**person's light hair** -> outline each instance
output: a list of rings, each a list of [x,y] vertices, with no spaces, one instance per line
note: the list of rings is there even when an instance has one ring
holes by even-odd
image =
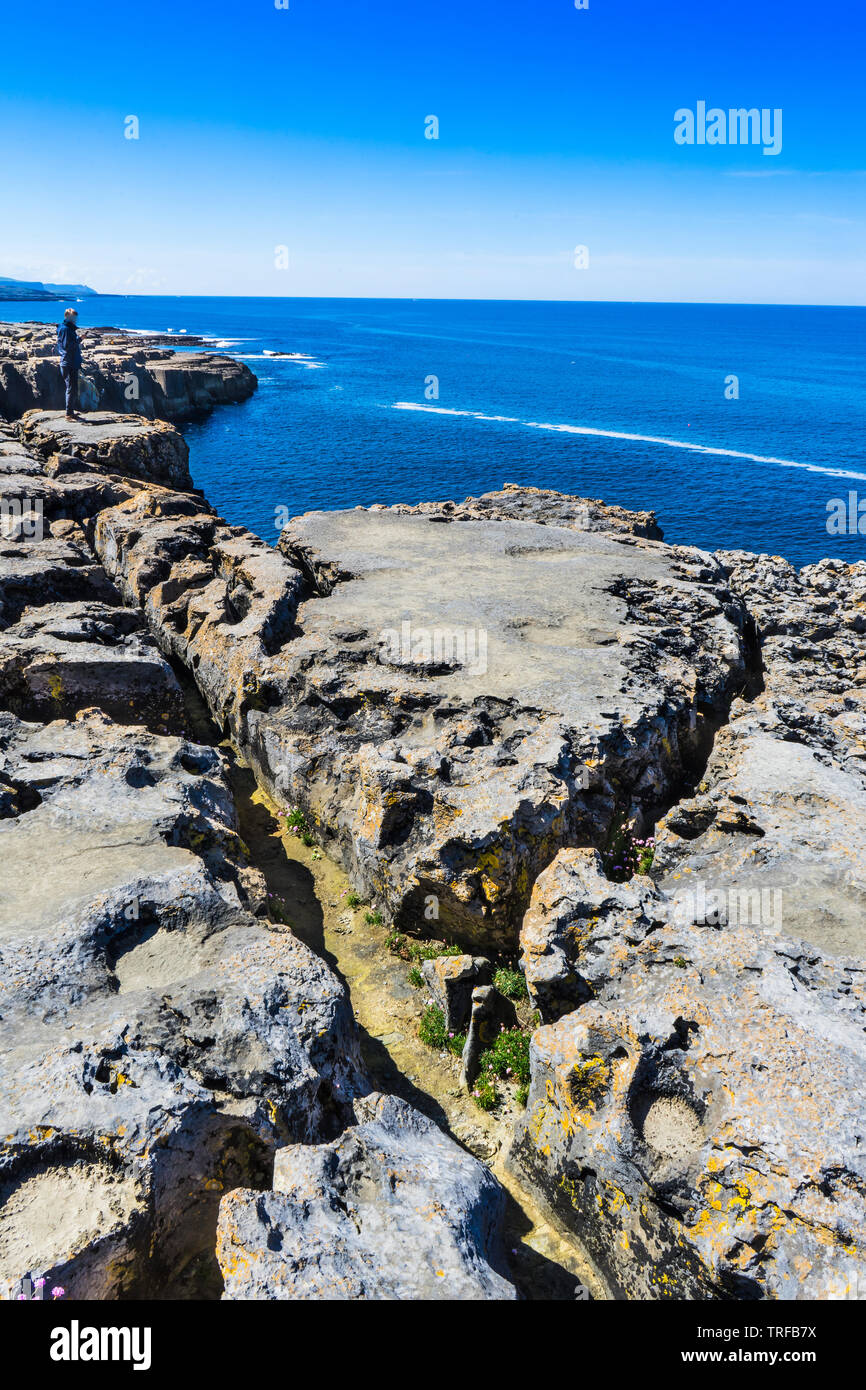
[[[64,319],[67,320],[78,316],[78,311],[74,308],[66,308],[64,315]]]

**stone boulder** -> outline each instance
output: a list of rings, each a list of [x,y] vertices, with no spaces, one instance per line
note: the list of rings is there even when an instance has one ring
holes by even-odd
[[[667,546],[624,530],[598,531],[564,523],[578,502],[560,498],[550,521],[513,519],[522,497],[512,490],[477,511],[401,507],[309,514],[284,528],[279,547],[308,581],[298,608],[297,631],[261,675],[268,689],[267,708],[250,710],[242,740],[259,774],[274,792],[302,808],[363,893],[382,903],[398,927],[420,928],[427,897],[436,896],[441,927],[468,948],[513,947],[534,879],[565,843],[602,843],[615,813],[638,823],[702,765],[714,725],[747,678],[746,609],[733,598],[722,569],[703,552]]]
[[[310,1300],[467,1300],[514,1299],[517,1294],[505,1270],[500,1232],[506,1194],[489,1170],[446,1136],[434,1123],[396,1097],[373,1095],[355,1106],[360,1121],[326,1146],[294,1145],[279,1149],[274,1162],[274,1191],[235,1190],[221,1199],[217,1251],[227,1299]]]
[[[30,410],[18,421],[17,432],[24,446],[44,462],[48,471],[66,472],[82,465],[187,490],[193,486],[188,469],[189,450],[182,435],[170,424],[105,411],[92,413],[76,421],[68,421],[55,410]]]
[[[620,884],[606,877],[599,851],[584,848],[560,850],[550,866],[537,877],[521,932],[521,962],[530,998],[545,1023],[551,1023],[593,997],[598,985],[609,977],[617,953],[642,940],[657,923],[657,893],[650,879],[640,875]]]
[[[471,1011],[466,1039],[462,1054],[462,1078],[464,1086],[471,1088],[479,1075],[481,1058],[485,1050],[492,1047],[499,1032],[516,1026],[517,1020],[515,1005],[491,985],[482,985],[473,989],[471,997]]]

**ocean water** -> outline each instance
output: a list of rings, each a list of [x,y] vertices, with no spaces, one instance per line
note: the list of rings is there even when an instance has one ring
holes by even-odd
[[[99,297],[80,304],[81,323],[202,334],[248,363],[259,379],[258,393],[244,405],[219,409],[205,422],[186,425],[193,476],[222,514],[275,543],[281,507],[294,514],[313,509],[465,497],[513,482],[546,487],[656,512],[667,539],[708,548],[740,548],[779,554],[800,565],[829,555],[866,560],[866,535],[830,535],[826,525],[833,498],[866,500],[866,308],[598,303],[155,297]],[[0,318],[52,320],[61,305],[0,303]],[[266,349],[303,354],[295,359],[268,358]]]

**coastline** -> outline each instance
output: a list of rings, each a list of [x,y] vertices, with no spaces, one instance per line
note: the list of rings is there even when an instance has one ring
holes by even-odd
[[[801,571],[766,557],[666,545],[653,516],[541,489],[512,487],[461,503],[400,504],[293,517],[275,549],[218,516],[192,484],[179,431],[129,408],[69,426],[50,409],[30,410],[0,432],[6,531],[0,564],[2,799],[7,865],[32,865],[31,879],[6,883],[3,1046],[10,1064],[0,1132],[3,1250],[85,1298],[149,1295],[164,1281],[195,1296],[316,1297],[351,1279],[360,1296],[439,1297],[424,1259],[398,1263],[383,1233],[373,1248],[378,1284],[358,1275],[371,1253],[349,1228],[321,1257],[311,1284],[296,1283],[263,1235],[260,1200],[288,1249],[303,1253],[310,1235],[291,1215],[299,1191],[331,1202],[320,1160],[351,1152],[378,1189],[377,1144],[395,1171],[431,1165],[413,1200],[437,1196],[441,1224],[416,1239],[448,1272],[448,1296],[507,1298],[532,1289],[529,1252],[511,1267],[501,1242],[507,1202],[488,1161],[491,1131],[511,1172],[593,1261],[596,1294],[630,1299],[784,1297],[795,1273],[802,1297],[842,1297],[862,1272],[862,1161],[847,1100],[866,1080],[863,914],[866,566],[828,560]],[[527,1106],[500,1077],[502,1117],[459,1145],[409,1102],[378,1095],[387,1068],[366,1063],[348,986],[291,924],[293,904],[277,906],[239,828],[231,784],[238,759],[274,823],[294,812],[313,880],[330,861],[328,933],[345,932],[361,956],[398,997],[402,972],[377,934],[458,946],[466,981],[482,980],[479,958],[521,962],[533,1010]],[[154,408],[191,409],[193,370],[227,392],[225,359],[209,354],[191,369],[154,341],[133,354],[108,342],[102,371],[117,387],[130,361],[147,377]],[[485,629],[487,669],[426,656],[424,636],[443,624],[450,632]],[[74,1191],[86,1217],[62,1239],[27,1224],[31,1198]],[[757,893],[758,922],[706,909],[686,883]],[[380,632],[398,626],[410,610],[421,654],[383,653]],[[479,982],[467,1028],[480,1036],[498,991]],[[655,839],[650,873],[627,873],[629,844]],[[451,1007],[448,966],[422,976],[443,1010]],[[366,935],[362,909],[339,910],[338,880],[379,917]],[[430,1054],[438,1090],[462,1084],[452,1062]],[[217,727],[204,743],[179,675]],[[37,391],[37,355],[23,354],[14,379]],[[42,886],[44,858],[68,865],[61,885]],[[167,363],[188,378],[162,401]],[[87,1224],[95,1206],[111,1213],[105,1230]],[[382,1024],[378,1047],[403,1055]]]

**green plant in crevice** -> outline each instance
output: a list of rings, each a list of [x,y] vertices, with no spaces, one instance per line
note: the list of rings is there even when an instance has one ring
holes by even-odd
[[[528,992],[524,976],[521,971],[505,966],[496,969],[493,978],[493,984],[500,993],[512,1000],[516,1000],[528,998]]]
[[[494,1082],[489,1076],[482,1073],[477,1079],[471,1093],[474,1104],[483,1111],[488,1112],[496,1108],[500,1100],[500,1097]]]
[[[635,837],[624,816],[620,813],[612,820],[604,847],[600,851],[605,875],[614,882],[626,882],[635,874],[647,874],[654,863],[655,841],[653,837],[641,838]]]
[[[528,1085],[530,1078],[530,1064],[529,1057],[530,1033],[519,1028],[507,1029],[503,1028],[495,1039],[493,1046],[482,1053],[479,1062],[482,1074],[486,1073],[504,1080],[511,1080]]]
[[[447,1051],[458,1057],[462,1054],[466,1039],[465,1034],[449,1032],[446,1026],[444,1013],[438,1006],[430,1004],[426,1007],[419,1024],[418,1037],[427,1046],[438,1051]]]

